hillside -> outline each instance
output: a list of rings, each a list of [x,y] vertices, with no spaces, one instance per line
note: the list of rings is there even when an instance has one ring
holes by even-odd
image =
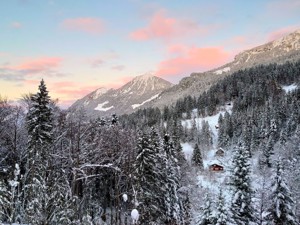
[[[236,56],[233,61],[210,71],[198,73],[193,73],[188,77],[183,78],[178,84],[166,90],[161,94],[160,98],[153,101],[146,106],[149,106],[162,108],[166,105],[174,104],[178,99],[189,95],[196,96],[207,90],[218,81],[231,74],[239,70],[263,64],[264,65],[271,63],[284,63],[288,61],[298,61],[300,58],[300,30],[296,30],[296,31],[282,38],[242,52]]]

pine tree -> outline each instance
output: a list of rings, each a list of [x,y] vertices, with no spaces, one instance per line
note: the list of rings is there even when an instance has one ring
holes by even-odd
[[[261,163],[270,168],[272,165],[271,161],[271,157],[274,153],[273,149],[274,143],[274,142],[271,135],[268,139],[268,140],[265,146],[263,146],[263,157],[261,161]]]
[[[192,126],[190,132],[189,140],[187,141],[197,141],[198,137],[198,133],[197,126],[196,118],[194,116],[192,119]]]
[[[253,209],[251,200],[252,192],[250,177],[250,170],[249,157],[250,155],[248,151],[244,148],[242,144],[240,144],[236,149],[233,160],[233,169],[231,177],[231,184],[233,188],[233,196],[231,204],[231,213],[232,219],[234,224],[243,225],[249,224],[253,219]]]
[[[161,208],[164,207],[165,202],[164,201],[165,199],[163,195],[165,192],[165,187],[164,183],[167,181],[163,180],[163,171],[161,167],[161,155],[159,149],[154,147],[158,144],[152,142],[148,134],[142,134],[138,140],[137,147],[137,154],[136,160],[134,166],[134,172],[135,176],[134,178],[137,191],[137,199],[140,203],[138,209],[141,215],[140,222],[143,224],[149,224],[153,223],[158,222],[163,218],[165,218],[165,210]],[[154,134],[152,132],[152,139]]]
[[[280,161],[277,161],[276,169],[276,173],[274,177],[273,176],[272,186],[271,184],[272,190],[270,196],[271,205],[268,209],[268,214],[267,218],[268,224],[273,225],[283,225],[281,224],[290,225],[298,225],[297,218],[294,211],[294,202],[291,196],[291,193],[287,185],[283,176],[283,169],[282,165]]]
[[[191,223],[191,217],[192,219],[191,210],[191,204],[190,199],[188,193],[187,195],[182,205],[183,205],[183,225],[190,225]]]
[[[178,161],[176,157],[176,152],[174,148],[173,143],[170,139],[170,136],[166,133],[164,137],[163,148],[163,155],[165,155],[165,159],[164,168],[165,172],[164,174],[166,182],[165,204],[167,207],[166,219],[168,223],[175,223],[181,220],[180,216],[181,212],[180,207],[180,200],[178,196],[177,191],[179,188],[179,183],[180,173],[178,165]]]
[[[203,165],[203,161],[201,152],[198,146],[198,143],[197,145],[196,143],[193,151],[192,160],[192,164],[202,170],[203,170],[204,166]]]
[[[219,193],[217,205],[216,222],[217,220],[216,225],[226,225],[228,224],[227,211],[225,204],[224,198],[223,195],[221,188]]]
[[[28,144],[27,158],[26,173],[24,177],[25,187],[24,185],[25,200],[27,201],[25,210],[28,218],[28,221],[34,224],[46,223],[48,211],[48,205],[50,196],[47,190],[47,184],[50,179],[51,167],[51,144],[53,140],[52,135],[52,114],[51,101],[44,81],[42,80],[39,86],[39,90],[36,94],[31,96],[31,106],[29,109],[27,116]]]
[[[199,221],[195,224],[200,225],[209,225],[214,224],[215,220],[215,217],[213,216],[211,204],[211,200],[209,195],[207,194],[206,194],[205,198],[204,202],[205,201],[203,209],[203,212],[201,216]]]

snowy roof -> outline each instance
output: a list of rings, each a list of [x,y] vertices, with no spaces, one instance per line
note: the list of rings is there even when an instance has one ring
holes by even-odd
[[[216,160],[211,160],[207,163],[209,167],[210,166],[216,164],[222,166],[223,166],[223,163],[219,160],[214,159]]]
[[[224,152],[226,151],[222,148],[218,148],[216,151],[216,152],[220,151]]]

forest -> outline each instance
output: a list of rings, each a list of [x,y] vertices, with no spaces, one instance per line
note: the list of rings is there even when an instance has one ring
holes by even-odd
[[[0,222],[7,224],[15,223],[45,225],[56,224],[109,225],[137,224],[168,225],[264,225],[299,225],[300,209],[300,62],[288,62],[284,64],[261,65],[236,72],[215,84],[206,92],[198,96],[187,96],[170,106],[166,106],[162,109],[154,108],[141,109],[130,115],[113,115],[109,118],[89,119],[83,109],[72,112],[60,109],[51,98],[43,79],[40,84],[37,93],[23,96],[20,106],[13,106],[3,97],[0,101]],[[229,162],[225,172],[216,174],[210,171],[205,164],[207,158],[211,151],[219,148],[223,149]],[[183,146],[185,142],[194,147],[191,159],[187,159]],[[218,114],[218,127],[214,127],[205,119]],[[137,221],[132,221],[131,214],[132,210],[137,210],[139,217]],[[202,179],[210,179],[210,186],[199,185]],[[297,85],[295,89],[287,91],[283,87]],[[186,126],[187,120],[192,125]]]

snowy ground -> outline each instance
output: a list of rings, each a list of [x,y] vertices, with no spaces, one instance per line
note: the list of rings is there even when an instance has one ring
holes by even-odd
[[[195,117],[196,125],[198,130],[202,129],[201,128],[202,121],[207,121],[213,134],[213,145],[212,149],[208,150],[203,156],[204,171],[198,173],[195,181],[198,188],[201,193],[203,190],[207,190],[210,192],[218,193],[220,188],[222,187],[223,193],[226,201],[229,202],[231,197],[230,193],[229,188],[226,184],[228,183],[229,179],[230,171],[231,153],[225,152],[224,157],[218,157],[215,155],[217,148],[216,149],[218,135],[218,131],[217,127],[220,114],[224,115],[226,111],[230,113],[232,112],[232,103],[231,103],[219,108],[221,110],[216,114],[212,116],[204,117]],[[191,161],[194,145],[195,144],[186,142],[181,144],[182,148],[186,158],[189,162]],[[217,162],[225,167],[223,172],[215,172],[209,171],[209,165],[215,162]],[[187,120],[182,120],[182,126],[190,130],[192,126],[193,119]],[[193,114],[197,116],[196,110],[193,110]]]
[[[297,87],[297,85],[296,84],[292,84],[287,86],[282,86],[282,89],[287,93],[292,91],[296,89]]]

